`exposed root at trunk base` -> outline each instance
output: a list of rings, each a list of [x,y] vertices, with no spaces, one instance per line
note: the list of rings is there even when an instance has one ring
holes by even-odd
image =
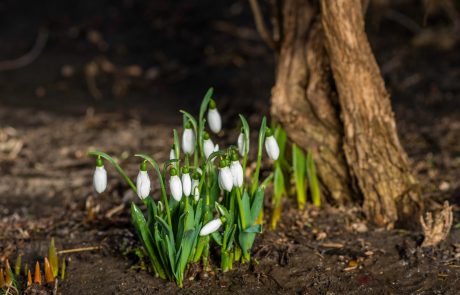
[[[445,201],[441,212],[439,212],[433,220],[433,216],[431,212],[426,212],[426,216],[425,220],[422,215],[420,218],[420,221],[425,238],[421,246],[424,247],[430,247],[438,245],[441,242],[446,239],[450,231],[451,227],[453,223],[453,217],[452,206],[450,206],[448,201]]]

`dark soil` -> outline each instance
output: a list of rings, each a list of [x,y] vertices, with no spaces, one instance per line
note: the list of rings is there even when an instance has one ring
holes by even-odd
[[[394,10],[405,15],[421,25],[423,18],[422,6],[416,1],[399,1],[398,5],[370,10],[368,33],[391,95],[401,138],[420,181],[428,210],[436,212],[447,199],[454,207],[454,226],[447,240],[435,248],[420,248],[423,237],[421,231],[383,230],[368,225],[358,207],[335,208],[326,205],[319,210],[310,208],[304,212],[297,211],[293,200],[286,201],[281,222],[277,230],[264,232],[256,241],[252,262],[223,275],[215,264],[208,277],[192,269],[183,289],[155,278],[148,272],[139,269],[139,260],[130,251],[139,245],[130,224],[128,204],[137,199],[110,168],[109,191],[98,198],[91,187],[94,162],[85,153],[96,148],[117,156],[131,174],[135,175],[138,163],[130,155],[143,150],[161,162],[167,158],[173,128],[180,128],[179,108],[196,112],[203,94],[210,85],[214,86],[228,133],[218,140],[223,143],[235,142],[235,117],[240,111],[248,116],[253,127],[257,126],[262,114],[267,114],[270,88],[273,83],[273,56],[261,41],[254,29],[247,1],[149,1],[101,1],[96,4],[74,2],[72,7],[52,2],[29,2],[17,1],[0,4],[0,60],[15,58],[30,48],[40,26],[48,27],[50,35],[46,48],[32,64],[16,71],[0,71],[0,258],[13,260],[21,252],[29,265],[46,255],[50,239],[54,237],[60,250],[100,245],[101,250],[69,254],[66,279],[57,288],[61,294],[349,294],[458,294],[460,287],[460,109],[460,46],[419,46],[412,41],[418,35],[394,20]],[[95,79],[103,97],[97,100],[87,88],[85,66],[101,57],[111,61],[117,70],[98,74]],[[440,11],[429,18],[425,30],[447,30],[452,25]],[[140,76],[123,74],[123,68],[134,64],[140,66],[144,73]],[[88,38],[95,31],[100,32],[104,41],[91,42]],[[88,219],[88,209],[100,206],[96,219]],[[266,216],[271,211],[267,200]],[[74,74],[66,73],[70,66]],[[118,85],[128,85],[120,91]]]

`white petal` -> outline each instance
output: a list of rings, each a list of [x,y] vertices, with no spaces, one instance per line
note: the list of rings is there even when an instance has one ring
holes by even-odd
[[[219,146],[217,143],[214,147],[214,152],[220,151],[219,150]]]
[[[233,186],[237,187],[241,187],[243,184],[243,170],[242,166],[239,161],[232,161],[230,168],[232,176],[233,182]]]
[[[245,144],[244,137],[245,139],[244,133],[240,133],[238,138],[237,143],[239,153],[243,158],[245,154]],[[249,141],[248,143],[248,148],[249,146]]]
[[[279,147],[275,138],[273,137],[275,136],[268,136],[265,141],[265,145],[266,151],[270,159],[275,160],[277,160],[280,152]]]
[[[137,177],[137,181],[136,184],[138,196],[142,199],[146,198],[149,194],[151,189],[151,184],[147,171],[139,171],[139,173]]]
[[[190,155],[194,153],[196,141],[194,132],[192,129],[188,128],[186,128],[183,133],[182,140],[182,148],[184,152],[185,153]]]
[[[180,179],[179,176],[175,175],[170,177],[170,186],[171,194],[174,199],[179,202],[181,200],[182,196],[182,184]]]
[[[220,187],[224,190],[229,192],[232,190],[233,184],[233,177],[231,171],[229,167],[223,167],[225,168],[220,168],[219,175],[218,175]]]
[[[214,219],[203,226],[200,232],[200,236],[205,236],[210,234],[216,231],[221,227],[222,223],[223,222],[219,219]]]
[[[98,167],[96,167],[93,178],[93,184],[96,191],[96,192],[101,193],[106,189],[107,185],[107,173],[104,167],[102,166]]]
[[[203,145],[204,153],[207,160],[213,151],[214,153],[214,145],[211,139],[207,139],[206,141],[205,139]]]
[[[220,114],[219,113],[217,109],[209,109],[208,112],[207,117],[210,129],[215,133],[219,133],[221,130],[222,123]]]
[[[190,174],[188,173],[184,173],[182,176],[182,186],[183,194],[186,196],[190,196],[192,190],[191,179]]]

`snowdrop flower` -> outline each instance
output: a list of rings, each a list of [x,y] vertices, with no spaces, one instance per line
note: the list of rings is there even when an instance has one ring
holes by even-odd
[[[230,167],[231,175],[232,173],[233,185],[235,187],[241,187],[243,184],[243,178],[244,180],[243,174],[243,170],[242,166],[239,161],[237,156],[236,151],[235,151],[232,156],[232,161]]]
[[[243,157],[245,156],[245,135],[242,130],[238,137],[237,144],[238,150],[240,155]],[[249,150],[249,140],[248,142],[248,152]]]
[[[140,166],[140,170],[138,175],[136,184],[137,192],[139,198],[144,199],[149,195],[151,188],[151,184],[147,171],[147,165],[144,161]]]
[[[186,196],[190,196],[192,189],[191,178],[189,172],[189,168],[187,167],[183,167],[182,171],[182,175],[181,179],[182,181],[182,186],[183,194]]]
[[[198,201],[200,197],[199,184],[200,180],[199,182],[200,175],[198,172],[194,172],[196,173],[193,173],[192,178],[191,188],[194,198],[195,201]]]
[[[277,160],[280,152],[278,144],[276,140],[273,135],[273,132],[270,130],[272,129],[267,128],[265,142],[265,148],[268,155],[271,160]]]
[[[222,123],[221,117],[216,107],[216,105],[215,101],[211,99],[209,103],[209,107],[207,115],[207,119],[209,124],[210,129],[215,133],[219,133],[221,131]]]
[[[230,192],[232,190],[233,184],[233,177],[230,169],[226,160],[221,160],[220,163],[218,178],[219,187],[223,190]]]
[[[97,193],[101,193],[106,190],[107,184],[107,173],[104,167],[102,159],[99,156],[96,161],[96,166],[93,178],[93,184],[95,189]]]
[[[185,127],[182,138],[182,148],[185,154],[189,154],[189,155],[193,154],[195,149],[196,141],[195,135],[190,122],[188,122]]]
[[[211,234],[215,232],[222,226],[223,222],[220,217],[209,222],[203,226],[200,232],[200,236],[205,236]]]
[[[180,179],[178,175],[177,174],[177,170],[174,168],[173,167],[170,171],[170,188],[171,194],[174,199],[179,202],[181,200],[182,196],[182,184]]]
[[[174,143],[171,147],[169,158],[171,160],[176,160],[175,147]]]
[[[219,146],[214,144],[210,138],[208,133],[206,131],[203,135],[204,140],[203,145],[204,152],[206,160],[207,159],[208,159],[210,155],[214,152],[219,150]]]

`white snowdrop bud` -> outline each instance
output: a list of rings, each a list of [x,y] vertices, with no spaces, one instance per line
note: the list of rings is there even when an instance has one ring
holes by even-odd
[[[243,184],[244,177],[243,176],[243,170],[242,166],[238,160],[237,158],[236,151],[232,158],[232,161],[230,167],[231,172],[233,180],[233,186],[236,187],[241,187]]]
[[[176,160],[175,147],[175,145],[172,145],[169,156],[170,161],[171,160]]]
[[[233,184],[233,177],[230,169],[227,165],[227,161],[223,160],[221,160],[220,165],[218,177],[218,182],[221,189],[229,192],[232,190]]]
[[[196,141],[195,135],[190,123],[187,123],[183,132],[182,141],[182,148],[185,154],[189,154],[190,155],[194,153]]]
[[[214,144],[211,139],[205,139],[203,143],[204,154],[205,154],[206,159],[208,159],[210,155],[214,152],[214,148],[215,148]]]
[[[215,219],[209,222],[203,226],[200,232],[200,236],[205,236],[211,234],[215,232],[221,227],[223,223],[221,219],[219,218],[217,219]]]
[[[219,133],[221,131],[222,123],[221,117],[216,107],[216,105],[215,101],[211,99],[209,103],[209,107],[207,115],[207,118],[211,131],[215,133]]]
[[[181,176],[182,184],[182,188],[184,196],[190,196],[190,195],[192,191],[192,187],[191,178],[189,173],[189,169],[186,167],[185,166],[182,170],[182,178]]]
[[[104,167],[101,159],[98,159],[96,165],[95,172],[94,170],[93,183],[94,187],[97,193],[101,193],[106,190],[107,184],[107,173]]]
[[[174,168],[173,167],[170,171],[170,188],[171,194],[174,199],[179,202],[181,200],[183,191],[182,190],[182,185],[181,180],[177,174],[177,170]]]
[[[137,177],[136,185],[137,189],[137,193],[139,197],[139,198],[144,199],[149,195],[151,188],[151,184],[147,171],[146,163],[144,161],[141,165],[139,173]]]
[[[206,132],[204,132],[203,137],[204,140],[203,145],[204,155],[205,153],[205,158],[208,159],[211,154],[219,150],[219,146],[214,144],[210,138],[208,133]]]
[[[245,156],[245,136],[243,132],[241,132],[238,137],[237,144],[239,154],[243,157]],[[248,152],[249,150],[249,140],[248,142]]]
[[[198,172],[194,172],[192,176],[192,180],[191,187],[193,196],[195,201],[198,201],[200,197],[199,184],[200,182],[199,177],[200,179],[200,175]]]
[[[265,146],[266,151],[268,155],[271,160],[277,160],[280,152],[278,144],[272,133],[271,129],[267,129],[266,133]]]

